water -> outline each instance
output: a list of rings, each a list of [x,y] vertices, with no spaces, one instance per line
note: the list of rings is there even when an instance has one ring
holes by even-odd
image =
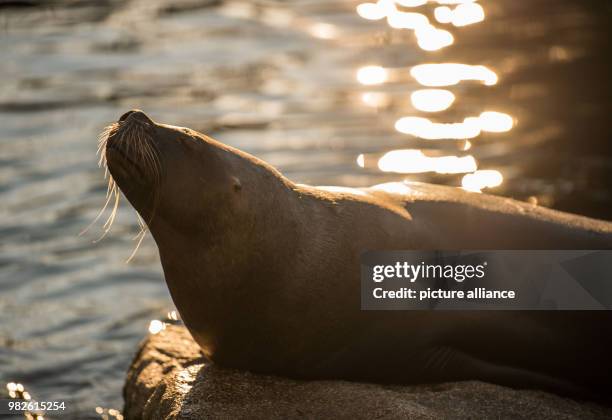
[[[21,383],[38,400],[65,400],[71,417],[100,418],[98,411],[121,408],[124,374],[136,348],[153,319],[163,319],[173,308],[163,280],[154,241],[148,236],[130,265],[124,263],[134,247],[136,217],[124,200],[111,232],[99,242],[101,223],[79,236],[103,204],[106,186],[96,163],[96,136],[104,126],[130,108],[140,108],[159,121],[191,127],[268,160],[295,181],[323,185],[364,186],[393,180],[412,179],[478,189],[596,217],[611,219],[612,148],[609,138],[610,61],[608,51],[610,6],[602,2],[493,0],[481,3],[485,19],[466,26],[438,23],[449,19],[450,13],[434,2],[400,11],[425,14],[436,29],[423,25],[423,17],[391,11],[391,20],[366,20],[356,13],[356,1],[291,1],[219,2],[138,0],[54,3],[0,9],[0,264],[0,381]],[[460,63],[478,67],[426,68],[419,78],[411,67],[430,63]],[[452,86],[425,86],[434,75],[439,85],[459,73],[482,80],[462,81]],[[455,24],[480,19],[477,7],[457,12]],[[414,29],[394,29],[389,25],[418,27]],[[418,110],[446,108],[437,113]],[[461,123],[453,126],[439,126],[435,123]]]

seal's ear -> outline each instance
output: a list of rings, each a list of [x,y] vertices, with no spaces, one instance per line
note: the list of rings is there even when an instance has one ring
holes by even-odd
[[[235,177],[232,177],[233,189],[236,193],[237,192],[241,191],[242,187],[241,183],[239,178]]]

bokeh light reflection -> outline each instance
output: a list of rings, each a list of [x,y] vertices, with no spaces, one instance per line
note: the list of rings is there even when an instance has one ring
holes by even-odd
[[[324,39],[333,39],[338,37],[338,30],[336,26],[331,24],[319,22],[311,25],[308,30],[311,35],[317,38]]]
[[[463,3],[452,9],[447,6],[441,6],[434,9],[434,18],[440,23],[446,24],[450,23],[457,27],[465,26],[480,22],[485,19],[485,12],[481,5],[477,3]]]
[[[482,189],[487,188],[493,188],[503,184],[503,176],[498,170],[478,170],[476,171],[465,175],[462,179],[462,188],[469,191],[476,192],[481,192]]]
[[[486,111],[481,113],[479,117],[481,128],[483,131],[500,133],[509,131],[513,128],[514,122],[513,118],[510,115],[503,113],[491,111]]]
[[[357,72],[356,77],[359,82],[364,85],[375,85],[385,83],[388,79],[388,71],[384,68],[380,66],[366,66],[360,68]]]
[[[418,110],[426,112],[437,112],[445,110],[451,106],[455,99],[455,97],[453,93],[447,90],[441,89],[423,89],[415,91],[411,94],[411,103]]]
[[[419,31],[421,28],[430,27],[429,21],[427,17],[421,13],[407,12],[403,12],[395,10],[395,11],[387,16],[387,22],[390,27],[397,29],[410,29]]]
[[[371,20],[385,20],[390,28],[413,30],[419,47],[425,51],[436,51],[451,45],[455,42],[453,34],[447,30],[433,26],[426,14],[405,10],[422,6],[428,3],[434,3],[433,17],[437,23],[461,27],[477,23],[485,20],[485,9],[474,0],[380,0],[376,2],[364,3],[357,6],[357,13],[363,18]],[[450,108],[456,100],[454,93],[441,87],[454,86],[465,81],[477,81],[489,87],[498,83],[498,76],[494,71],[483,65],[441,62],[417,64],[410,69],[410,74],[424,89],[414,90],[410,95],[411,104],[416,110],[428,113],[441,112]],[[480,170],[473,155],[457,156],[442,156],[426,154],[420,149],[391,150],[377,160],[380,171],[406,174],[433,172],[441,174],[453,174],[464,173],[461,186],[466,190],[479,192],[484,188],[493,188],[503,183],[503,176],[497,170]],[[476,116],[468,116],[456,122],[442,122],[419,116],[405,116],[396,120],[395,131],[425,140],[464,140],[457,148],[465,153],[474,146],[469,140],[480,136],[482,132],[502,133],[511,130],[515,124],[513,117],[501,112],[486,110]],[[379,85],[389,81],[389,71],[382,66],[368,66],[358,69],[357,80],[364,85]],[[391,102],[388,94],[379,92],[366,92],[361,94],[361,100],[366,106],[377,108],[388,106]],[[365,167],[365,154],[360,154],[355,161],[359,167]],[[400,80],[399,75],[394,74],[393,80]]]
[[[378,168],[384,172],[391,172],[407,174],[410,173],[417,173],[434,172],[442,174],[452,174],[472,172],[476,171],[477,165],[474,157],[470,155],[464,156],[440,156],[436,157],[426,156],[421,150],[411,149],[389,151],[378,160]]]
[[[477,117],[466,117],[463,122],[453,123],[442,123],[432,122],[429,118],[411,116],[403,117],[397,120],[395,124],[395,129],[399,132],[412,135],[416,137],[428,140],[434,140],[453,139],[458,140],[475,138],[483,131],[499,133],[509,131],[513,126],[513,118],[507,114],[491,111],[485,111]]]
[[[465,26],[480,22],[484,20],[485,16],[484,10],[480,4],[476,3],[465,3],[457,6],[453,11],[452,21],[451,21],[453,25],[458,27]]]
[[[497,75],[493,71],[486,67],[481,65],[472,65],[457,63],[427,63],[414,66],[411,68],[410,73],[417,82],[424,86],[433,87],[452,86],[457,84],[462,81],[473,80],[480,81],[486,85],[493,85],[497,83],[498,79]]]
[[[406,7],[416,7],[421,6],[427,3],[428,0],[395,0],[395,4],[396,3],[401,6]]]
[[[447,6],[439,6],[434,9],[434,16],[436,20],[440,23],[447,24],[452,22],[453,14],[453,13],[452,9]]]
[[[425,25],[421,25],[415,29],[415,34],[417,38],[417,42],[420,48],[426,51],[435,51],[453,44],[454,38],[450,32],[443,29],[439,29],[429,24]]]
[[[392,101],[388,94],[380,92],[366,92],[361,95],[361,99],[364,104],[370,107],[377,108],[387,106]]]
[[[375,3],[362,3],[357,6],[356,10],[360,17],[369,20],[379,20],[384,18],[391,14],[392,12],[397,10],[395,4],[392,0],[380,0]]]
[[[166,324],[163,322],[159,320],[151,320],[149,325],[148,330],[150,334],[157,334],[166,328]]]
[[[412,135],[419,138],[430,140],[457,139],[456,140],[475,138],[480,134],[481,130],[478,118],[472,117],[465,118],[463,122],[455,123],[437,123],[433,122],[427,118],[410,116],[400,118],[395,124],[395,129],[399,132]]]

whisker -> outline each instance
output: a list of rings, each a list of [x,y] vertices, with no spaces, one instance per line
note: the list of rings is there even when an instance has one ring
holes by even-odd
[[[150,143],[146,142],[143,147],[143,156],[147,163],[148,169],[150,172],[154,180],[155,184],[157,184],[157,169],[154,161],[153,158]]]
[[[113,134],[119,127],[118,123],[113,123],[103,129],[98,138],[98,147],[96,153],[99,156],[98,165],[105,168],[104,178],[109,178],[106,196],[106,200],[103,206],[89,225],[78,234],[80,236],[86,233],[100,218],[108,206],[112,198],[112,193],[116,187],[116,185],[113,178],[109,176],[106,157],[106,147],[109,136]]]
[[[116,215],[120,199],[120,193],[117,186],[113,187],[113,192],[115,199],[114,206],[107,220],[103,226],[104,230],[101,236],[97,239],[92,242],[96,243],[103,239],[107,235],[110,230]]]
[[[142,243],[150,225],[156,213],[160,200],[159,187],[161,183],[161,173],[162,169],[160,155],[156,145],[152,142],[151,125],[140,122],[120,121],[111,124],[104,128],[99,136],[97,145],[98,165],[104,169],[104,178],[108,180],[108,184],[105,203],[94,219],[80,234],[87,232],[102,216],[110,206],[111,201],[115,201],[103,226],[102,234],[94,243],[100,241],[108,234],[116,218],[120,201],[121,192],[116,182],[109,171],[106,151],[109,137],[114,136],[113,141],[128,154],[132,154],[141,165],[145,176],[150,176],[153,185],[152,210],[147,222],[136,212],[140,229],[133,239],[138,242],[126,262],[127,264],[133,259]]]
[[[159,156],[159,152],[157,148],[153,143],[149,142],[147,145],[150,153],[153,158],[154,164],[154,173],[153,178],[155,186],[154,191],[153,203],[153,207],[149,221],[149,225],[151,223],[156,213],[160,199],[160,195],[161,175],[161,160]]]
[[[110,229],[115,218],[117,211],[118,206],[120,199],[120,194],[117,188],[114,188],[113,190],[115,197],[115,203],[113,207],[112,211],[108,219],[103,226],[105,228],[107,233]]]
[[[127,263],[128,265],[135,256],[143,240],[146,235],[147,230],[146,229],[141,231],[135,239],[139,238],[137,243],[134,249],[131,254],[126,261],[126,265]]]
[[[81,236],[88,232],[91,227],[97,222],[104,212],[108,206],[109,203],[111,199],[111,195],[107,193],[107,198],[102,208],[97,214],[96,216],[88,226],[79,233],[79,236]]]

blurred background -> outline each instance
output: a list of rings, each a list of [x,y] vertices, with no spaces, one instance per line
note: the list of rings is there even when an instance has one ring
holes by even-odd
[[[381,0],[377,2],[317,0],[205,1],[201,0],[55,1],[0,0],[0,381],[13,396],[28,393],[38,400],[64,400],[72,418],[121,418],[123,376],[140,339],[178,318],[165,287],[154,241],[148,235],[130,265],[125,263],[135,245],[137,218],[124,199],[111,232],[99,242],[105,218],[79,237],[105,203],[106,185],[95,155],[98,132],[128,109],[141,108],[157,121],[190,127],[267,160],[294,181],[319,185],[365,186],[404,179],[440,183],[500,195],[602,219],[612,219],[612,144],[610,140],[610,61],[611,3],[597,0],[481,0]]]

